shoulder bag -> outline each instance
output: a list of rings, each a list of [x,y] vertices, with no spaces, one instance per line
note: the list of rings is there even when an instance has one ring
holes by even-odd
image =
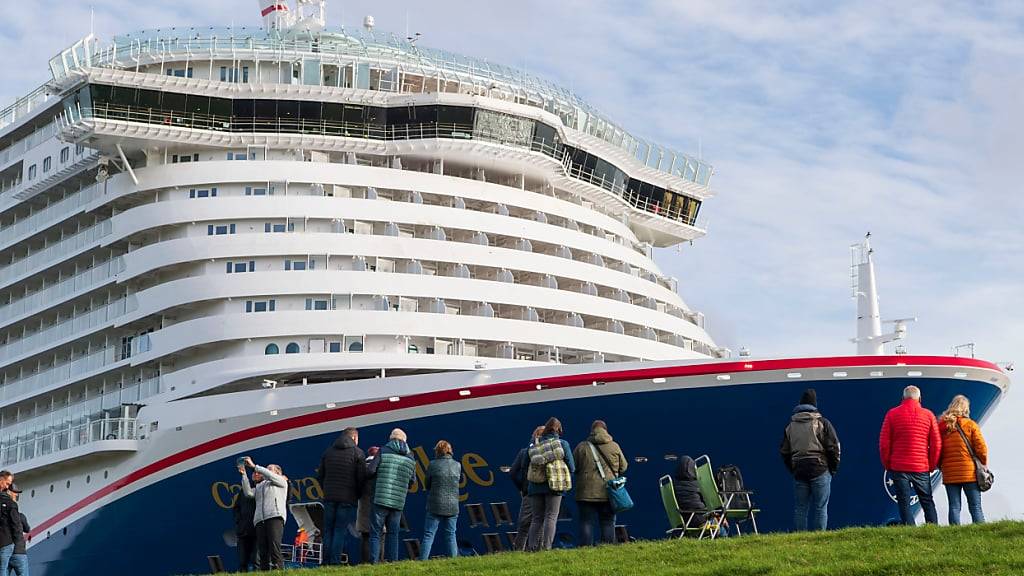
[[[972,445],[964,432],[958,420],[956,423],[956,427],[967,448],[968,451],[975,465],[976,471],[976,481],[981,492],[988,491],[992,486],[994,482],[994,475],[985,464],[980,461],[975,454]]]
[[[593,443],[588,442],[600,475],[605,480],[607,493],[609,502],[614,512],[618,513],[626,511],[632,508],[634,504],[626,489],[626,477],[622,476],[618,476],[608,479],[602,464],[603,459],[611,470],[611,466]]]

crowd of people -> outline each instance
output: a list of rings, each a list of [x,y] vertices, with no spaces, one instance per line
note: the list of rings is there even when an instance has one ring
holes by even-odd
[[[579,545],[615,544],[616,510],[609,498],[609,480],[624,475],[629,462],[602,420],[593,421],[588,437],[573,449],[563,437],[562,423],[554,417],[535,429],[509,469],[510,477],[522,497],[513,549],[521,552],[551,549],[563,497],[573,490],[579,513]],[[383,447],[360,450],[358,429],[347,427],[323,454],[316,474],[323,492],[322,564],[340,564],[352,524],[360,536],[363,562],[397,561],[399,554],[400,524],[408,492],[416,483],[416,464],[403,429],[393,429]],[[961,495],[965,493],[973,522],[984,522],[975,459],[987,465],[987,447],[977,424],[970,419],[969,399],[958,394],[940,418],[920,405],[921,391],[910,385],[903,391],[903,402],[885,415],[879,439],[880,461],[891,476],[902,523],[913,525],[912,498],[917,496],[927,523],[937,523],[930,473],[941,469],[949,501],[949,524],[960,523]],[[794,481],[794,530],[827,530],[831,480],[840,467],[841,445],[835,426],[819,412],[816,390],[807,389],[793,410],[779,452]],[[287,513],[288,482],[279,465],[258,466],[248,456],[238,460],[243,492],[234,505],[240,570],[282,568],[281,538]],[[449,441],[439,440],[422,482],[428,494],[419,559],[430,558],[436,539],[443,542],[440,552],[446,556],[458,556],[456,536],[462,470]],[[682,456],[673,475],[673,486],[679,508],[699,512],[686,521],[700,526],[716,513],[705,505],[693,457]],[[0,558],[6,566],[8,556],[0,549]],[[252,469],[252,484],[246,470]]]
[[[880,461],[890,477],[902,524],[914,525],[913,498],[917,498],[927,523],[936,524],[938,520],[932,490],[931,473],[940,470],[948,499],[948,524],[959,525],[962,507],[961,494],[965,494],[973,523],[984,523],[977,464],[988,465],[988,449],[979,427],[970,417],[970,402],[964,395],[956,395],[939,418],[921,405],[921,390],[915,386],[906,386],[901,404],[889,410],[884,418],[879,438]],[[807,389],[794,410],[785,432],[780,451],[783,461],[793,475],[795,500],[794,525],[795,530],[825,530],[832,477],[837,473],[840,462],[840,442],[835,428],[818,410],[815,389]]]

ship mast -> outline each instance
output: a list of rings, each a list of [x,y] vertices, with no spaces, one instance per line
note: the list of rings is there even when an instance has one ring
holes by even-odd
[[[857,355],[884,355],[884,344],[905,339],[907,332],[906,323],[916,321],[916,318],[901,318],[884,322],[894,324],[893,332],[882,334],[878,297],[873,258],[873,250],[870,246],[870,232],[865,235],[864,241],[850,246],[852,259],[851,270],[851,281],[852,297],[857,300],[857,337],[850,340],[857,344]],[[897,348],[897,353],[901,353],[901,349]]]

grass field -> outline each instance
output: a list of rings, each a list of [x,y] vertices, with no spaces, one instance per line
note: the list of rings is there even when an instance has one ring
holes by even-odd
[[[431,576],[548,574],[555,575],[642,575],[683,574],[696,576],[809,575],[963,575],[967,576],[1024,575],[1024,522],[1000,522],[979,526],[906,528],[902,527],[849,529],[824,533],[779,534],[708,541],[652,541],[592,549],[562,550],[534,554],[508,553],[452,560],[408,561],[374,567],[364,566],[302,571],[310,576],[356,575],[360,576],[415,575]]]

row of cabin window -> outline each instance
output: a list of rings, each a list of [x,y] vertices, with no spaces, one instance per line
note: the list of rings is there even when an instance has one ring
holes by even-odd
[[[222,235],[235,234],[237,229],[235,223],[223,225],[208,225],[207,229],[208,235]],[[290,222],[286,224],[279,224],[265,223],[264,233],[281,233],[294,231],[294,223]]]
[[[219,79],[223,82],[244,83],[248,83],[249,79],[249,66],[244,66],[240,68],[234,67],[221,66]],[[194,67],[189,67],[185,68],[166,68],[165,74],[169,76],[188,78],[192,78],[194,73]]]
[[[59,161],[63,164],[69,162],[71,153],[69,147],[63,147],[59,154]],[[52,156],[46,156],[42,162],[42,173],[48,173],[52,167]],[[37,165],[33,164],[29,166],[27,180],[33,180],[37,175]],[[81,155],[84,151],[84,145],[76,145],[75,155]]]
[[[255,261],[251,261],[245,262],[236,262],[230,261],[226,262],[226,273],[242,273],[255,271]],[[285,260],[284,265],[284,270],[289,271],[298,271],[311,270],[315,269],[315,260],[306,261],[304,260]]]
[[[348,344],[348,352],[363,352],[363,343],[357,339]],[[329,353],[340,353],[343,347],[342,342],[335,341],[329,342],[327,348]],[[285,350],[285,354],[296,354],[302,352],[298,343],[292,342],[286,345]],[[275,355],[280,353],[280,349],[278,345],[274,343],[270,343],[265,348],[265,355]],[[415,346],[410,346],[411,350]]]
[[[190,199],[202,198],[217,197],[217,188],[211,188],[209,189],[190,189],[189,194]],[[245,196],[257,196],[274,195],[274,187],[245,187]]]
[[[276,299],[270,299],[268,300],[247,300],[245,304],[245,312],[250,313],[271,312],[276,311]],[[306,298],[305,303],[305,310],[322,311],[329,310],[333,308],[331,300],[325,299]]]

